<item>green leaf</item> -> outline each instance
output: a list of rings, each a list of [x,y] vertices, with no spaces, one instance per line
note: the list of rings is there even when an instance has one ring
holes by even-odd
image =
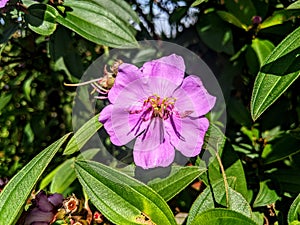
[[[251,99],[251,111],[252,119],[255,120],[269,107],[273,104],[300,75],[299,71],[300,71],[299,63],[294,63],[300,61],[299,52],[300,44],[299,40],[300,36],[300,27],[299,27],[284,39],[273,51],[266,59],[263,66],[257,76],[255,82]]]
[[[251,48],[252,46],[252,48],[255,52],[258,58],[260,65],[262,65],[268,55],[273,51],[275,47],[273,43],[268,40],[263,40],[256,38],[252,40]]]
[[[172,224],[176,225],[174,217],[170,209],[167,204],[160,195],[159,195],[146,185],[112,168],[96,162],[88,161],[75,161],[75,169],[78,178],[95,207],[112,222],[118,224],[139,224],[147,219],[156,224],[163,224],[165,225]]]
[[[117,17],[117,16],[120,11],[115,11],[112,14],[113,9],[104,7],[99,3],[103,1],[94,1],[80,0],[76,1],[70,0],[65,0],[63,6],[65,7],[63,11],[63,15],[59,15],[57,18],[57,22],[70,29],[87,39],[95,43],[112,47],[126,48],[129,47],[137,47],[138,45],[131,28],[129,27],[128,23],[125,23]],[[111,5],[112,3],[107,4]]]
[[[199,5],[203,3],[203,2],[207,2],[209,0],[196,0],[192,3],[191,7],[194,7]]]
[[[88,121],[80,128],[78,130],[70,140],[67,145],[67,146],[65,149],[63,154],[65,155],[69,155],[74,153],[80,150],[87,142],[102,126],[102,125],[98,120],[99,114],[96,115]]]
[[[226,141],[223,151],[218,153],[222,155],[221,156],[222,163],[224,167],[225,171],[227,177],[235,177],[236,179],[236,185],[234,189],[236,191],[242,194],[242,195],[245,199],[249,200],[249,195],[244,171],[242,163],[230,144]],[[223,177],[220,170],[220,166],[217,159],[215,158],[213,162],[209,165],[208,170],[209,178],[212,184]],[[209,184],[207,180],[204,176],[200,176],[206,184],[206,185],[210,185]]]
[[[273,15],[269,17],[260,24],[259,28],[262,29],[268,28],[274,26],[282,24],[286,21],[290,20],[295,18],[295,16],[299,16],[299,11],[295,10],[277,10],[279,11],[275,11]]]
[[[210,209],[199,215],[192,221],[190,225],[208,224],[211,225],[235,225],[239,224],[246,225],[257,225],[254,221],[247,217],[242,214],[239,213],[231,210],[219,208],[215,208],[217,209]]]
[[[109,0],[111,1],[103,0],[92,0],[88,1],[91,2],[100,7],[105,9],[121,20],[126,24],[127,23],[128,24],[131,19],[137,23],[139,23],[139,18],[137,14],[126,1],[122,0]]]
[[[50,192],[55,193],[55,192],[59,193],[63,193],[74,181],[76,178],[76,174],[74,168],[74,163],[75,157],[72,158],[67,160],[59,166],[59,168],[56,172],[51,183],[50,190]],[[82,152],[78,157],[79,158],[85,160],[85,159],[89,160],[93,158],[99,151],[99,149],[90,149]]]
[[[236,1],[230,0],[225,0],[225,5],[229,12],[230,13],[232,14],[241,21],[241,23],[248,25],[248,26],[252,24],[252,17],[257,15],[256,10],[252,1],[253,0],[234,0]]]
[[[6,225],[10,225],[15,223],[21,211],[22,211],[27,199],[35,185],[45,169],[66,139],[68,138],[69,134],[67,134],[60,139],[52,144],[36,156],[20,171],[15,175],[5,187],[0,194],[0,213],[1,223]]]
[[[3,96],[0,97],[0,113],[2,109],[5,108],[5,107],[10,101],[12,97],[12,95],[10,94]]]
[[[53,7],[47,4],[33,4],[28,7],[27,12],[29,12],[25,14],[25,20],[28,24],[30,29],[37,33],[41,35],[50,35],[55,31],[56,27],[56,18],[58,14],[57,10]]]
[[[300,193],[293,202],[289,210],[288,215],[288,222],[289,224],[296,220],[297,221],[299,221],[300,217]]]
[[[294,137],[288,134],[284,134],[280,139],[280,140],[275,143],[271,146],[271,152],[269,149],[266,155],[264,151],[263,152],[262,156],[264,160],[264,164],[268,164],[282,160],[299,152],[300,151],[299,144],[300,146],[300,141]]]
[[[221,18],[225,21],[226,21],[236,26],[237,27],[238,27],[247,31],[248,29],[247,25],[244,24],[237,18],[232,14],[225,11],[217,11],[217,13],[220,17]]]
[[[291,4],[287,7],[288,10],[295,9],[300,9],[300,1],[297,1]]]
[[[181,191],[193,181],[203,173],[207,170],[203,169],[198,168],[200,167],[191,166],[187,166],[189,167],[178,167],[172,168],[171,175],[164,179],[154,180],[150,181],[148,185],[149,186],[164,198],[165,201],[168,201]]]
[[[265,206],[269,204],[274,203],[279,199],[278,195],[277,195],[275,190],[270,189],[267,184],[268,181],[262,181],[264,182],[260,182],[260,186],[259,193],[258,193],[256,198],[253,204],[253,207],[260,207]]]
[[[225,191],[224,180],[220,178],[216,183],[212,185],[213,195],[210,188],[208,187],[203,191],[195,201],[192,206],[190,210],[187,225],[191,224],[195,217],[200,214],[209,209],[215,208],[215,204],[214,201],[221,205],[226,206],[226,195]],[[228,177],[228,186],[229,184],[228,190],[229,204],[228,209],[239,212],[250,218],[252,215],[251,208],[248,202],[243,197],[240,193],[236,192],[232,187],[234,187],[236,183],[234,177]]]
[[[202,41],[209,47],[217,52],[224,52],[231,55],[234,53],[233,42],[233,37],[231,29],[228,24],[229,23],[224,22],[220,17],[216,15],[217,14],[213,12],[205,15],[198,21],[197,28],[198,33]]]

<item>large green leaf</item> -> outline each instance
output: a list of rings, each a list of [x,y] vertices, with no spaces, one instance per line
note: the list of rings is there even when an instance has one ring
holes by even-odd
[[[215,183],[212,187],[213,193],[209,187],[204,190],[195,201],[192,206],[190,210],[187,225],[191,224],[195,217],[200,214],[209,209],[215,208],[215,204],[214,200],[218,204],[225,206],[227,205],[226,200],[226,195],[224,182],[223,178]],[[240,193],[236,192],[232,187],[234,187],[236,183],[236,179],[233,177],[228,177],[228,183],[229,187],[228,188],[228,209],[239,212],[243,214],[248,217],[252,216],[251,208],[248,202],[243,197]]]
[[[90,2],[92,2],[102,8],[104,8],[108,11],[113,14],[125,23],[129,24],[128,22],[131,20],[135,21],[137,23],[139,22],[139,18],[137,14],[136,13],[126,1],[122,0],[109,0],[111,1],[103,0],[90,0]]]
[[[192,221],[191,225],[207,224],[212,225],[239,225],[237,224],[246,225],[257,225],[254,221],[240,213],[230,210],[226,209],[218,208],[216,209],[210,209],[199,215]]]
[[[106,45],[112,47],[137,47],[137,42],[131,29],[128,24],[124,22],[118,17],[119,13],[124,13],[124,10],[120,11],[120,7],[114,8],[108,8],[106,6],[111,6],[114,3],[106,3],[105,7],[101,3],[103,1],[96,0],[92,1],[84,0],[72,1],[74,0],[65,0],[63,6],[66,8],[62,9],[64,15],[59,15],[57,18],[57,22],[70,29],[87,39],[98,44],[102,45]]]
[[[65,149],[63,154],[65,155],[69,155],[74,153],[80,150],[87,142],[102,126],[102,125],[98,120],[99,114],[96,115],[88,121],[81,127],[78,130],[70,140],[68,143],[66,148]]]
[[[52,144],[36,156],[20,171],[15,175],[5,187],[0,194],[0,218],[1,224],[9,225],[14,224],[23,208],[30,193],[45,169],[61,146],[70,134],[67,134],[60,139]]]
[[[93,204],[112,222],[118,224],[139,224],[147,219],[156,224],[162,224],[166,225],[171,224],[176,224],[173,214],[167,204],[160,195],[155,192],[148,186],[112,168],[96,162],[88,161],[75,161],[75,169],[78,178],[88,195]]]
[[[148,185],[159,194],[163,197],[165,201],[169,201],[172,198],[198,177],[207,170],[203,169],[198,168],[200,167],[191,166],[187,166],[189,167],[178,167],[172,168],[171,175],[166,178],[157,180],[150,181]]]
[[[255,120],[271,105],[280,97],[293,82],[297,79],[300,74],[300,70],[299,63],[300,59],[299,55],[300,41],[300,27],[299,27],[281,42],[266,59],[263,66],[257,76],[254,86],[251,101],[251,111],[252,119]]]
[[[293,202],[289,210],[288,215],[288,222],[289,224],[293,222],[294,221],[299,221],[300,217],[300,193],[295,200]]]
[[[27,12],[29,12],[25,14],[25,20],[28,24],[30,29],[39,34],[44,35],[50,35],[55,31],[56,27],[56,18],[58,14],[57,10],[53,7],[47,4],[33,4],[28,7]]]

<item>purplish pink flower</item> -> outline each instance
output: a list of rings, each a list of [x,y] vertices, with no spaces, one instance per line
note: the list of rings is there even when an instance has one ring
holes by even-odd
[[[173,54],[172,55],[148,62],[139,68],[131,64],[124,63],[119,66],[118,73],[114,84],[108,94],[108,100],[112,103],[105,107],[100,114],[99,120],[104,126],[109,135],[111,140],[114,145],[121,146],[126,144],[135,139],[133,154],[135,164],[145,169],[157,167],[168,167],[174,160],[176,150],[180,151],[185,157],[193,157],[199,154],[202,148],[205,134],[209,126],[209,121],[205,116],[214,106],[216,98],[208,93],[199,77],[191,75],[184,78],[185,70],[185,66],[183,58],[177,55]]]

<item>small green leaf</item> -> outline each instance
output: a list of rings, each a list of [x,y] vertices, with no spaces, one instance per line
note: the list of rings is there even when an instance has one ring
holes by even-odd
[[[199,5],[203,3],[203,2],[207,2],[209,0],[196,0],[192,3],[191,7],[194,7]]]
[[[1,224],[10,225],[15,223],[19,216],[21,211],[22,211],[27,199],[35,185],[45,169],[66,139],[68,138],[69,134],[67,134],[52,144],[36,156],[20,171],[15,175],[5,187],[0,194],[0,212]]]
[[[195,201],[192,206],[190,210],[187,225],[191,224],[195,217],[200,214],[209,209],[215,208],[215,205],[214,201],[221,205],[226,206],[226,195],[224,183],[224,179],[219,179],[216,183],[212,185],[213,195],[210,188],[208,187],[203,191]],[[243,197],[240,193],[236,192],[232,187],[234,187],[236,182],[234,177],[228,177],[228,186],[229,184],[228,190],[229,204],[228,209],[239,212],[250,218],[252,215],[251,208],[248,202]]]
[[[217,209],[211,209],[206,211],[199,215],[194,219],[190,225],[208,224],[211,225],[238,225],[238,224],[245,225],[257,225],[254,221],[242,214],[231,210],[219,208],[215,208]]]
[[[299,54],[300,42],[298,41],[300,37],[300,28],[298,28],[285,38],[272,52],[265,61],[263,66],[257,76],[254,86],[251,101],[251,111],[252,119],[255,120],[269,107],[273,104],[300,75],[300,70],[299,63],[294,64],[300,60]],[[277,70],[279,62],[281,67]]]
[[[2,109],[5,108],[5,107],[10,101],[12,97],[12,95],[10,94],[3,96],[0,97],[0,113]]]
[[[203,173],[207,170],[204,170],[194,166],[190,166],[186,167],[178,167],[172,168],[171,175],[164,179],[154,180],[150,181],[148,185],[149,186],[164,198],[165,201],[168,201],[181,191],[193,181]]]
[[[69,155],[74,153],[80,150],[87,142],[102,126],[102,125],[98,120],[99,114],[96,115],[88,121],[80,128],[78,130],[70,140],[67,145],[67,146],[65,149],[63,154],[65,155]]]
[[[57,10],[53,7],[47,4],[33,4],[28,7],[27,12],[29,12],[25,14],[25,21],[29,24],[29,28],[35,32],[41,35],[50,35],[55,31],[56,27],[56,18],[58,14]]]
[[[63,6],[65,7],[64,10],[63,15],[59,15],[57,18],[57,22],[70,29],[87,39],[95,43],[112,47],[126,48],[129,47],[137,47],[138,45],[132,30],[129,26],[129,22],[125,23],[117,17],[119,11],[113,11],[116,13],[112,13],[112,9],[108,10],[106,7],[101,5],[99,1],[93,0],[95,1],[80,0],[76,1],[70,0],[65,0]],[[111,5],[112,3],[107,4]]]
[[[258,193],[256,198],[253,204],[253,207],[260,207],[265,206],[269,204],[274,203],[279,199],[278,195],[277,195],[275,190],[270,189],[267,184],[268,181],[262,181],[264,182],[260,182],[260,186],[259,193]]]
[[[232,14],[225,11],[217,11],[217,13],[223,20],[228,22],[236,26],[237,27],[238,27],[247,31],[248,30],[247,25],[244,24],[237,18]]]
[[[147,219],[156,224],[162,224],[167,225],[169,224],[176,225],[174,217],[170,209],[167,204],[160,195],[159,195],[146,185],[112,168],[96,162],[88,161],[75,161],[75,169],[78,178],[95,207],[111,221],[117,224],[140,224]]]
[[[299,221],[300,217],[300,193],[293,202],[289,210],[288,215],[288,223],[291,223],[296,220],[297,221]]]
[[[252,40],[251,48],[252,46],[252,48],[255,52],[258,58],[260,65],[262,65],[268,55],[273,51],[275,47],[273,43],[268,40],[263,40],[256,38]]]

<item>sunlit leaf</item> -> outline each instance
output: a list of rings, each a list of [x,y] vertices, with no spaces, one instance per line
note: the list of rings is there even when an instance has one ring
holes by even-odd
[[[226,195],[224,181],[223,179],[219,179],[213,186],[212,184],[212,191],[209,186],[200,194],[193,204],[190,210],[189,215],[187,222],[187,225],[191,224],[195,217],[200,214],[209,209],[215,208],[215,202],[226,207],[227,205]],[[243,197],[240,193],[236,192],[232,187],[236,186],[236,181],[234,177],[228,177],[228,186],[229,184],[228,191],[228,209],[242,213],[248,217],[252,217],[251,209],[250,205]],[[213,189],[213,194],[212,192]]]
[[[223,20],[228,22],[242,29],[247,30],[247,25],[244,24],[237,18],[232,14],[225,11],[217,11],[217,13]]]
[[[273,15],[269,17],[260,24],[259,28],[262,29],[263,29],[274,26],[281,24],[282,24],[287,21],[292,19],[296,17],[295,16],[299,15],[299,12],[291,10],[278,10],[280,11],[275,11]]]
[[[228,224],[229,225],[243,224],[244,225],[257,225],[254,221],[242,214],[231,210],[219,208],[215,209],[211,209],[204,212],[196,217],[190,224],[191,225],[207,224],[212,225]]]
[[[36,156],[20,171],[15,175],[0,193],[0,212],[1,224],[10,225],[14,224],[18,218],[25,204],[27,199],[38,180],[54,156],[68,137],[69,133],[48,147]]]
[[[275,47],[273,43],[268,40],[263,40],[256,38],[252,40],[251,48],[252,46],[252,48],[255,52],[258,58],[260,65],[262,65],[268,55],[272,52]]]
[[[299,63],[295,63],[300,60],[299,54],[300,42],[298,41],[300,37],[300,28],[298,28],[285,38],[273,51],[267,58],[264,62],[264,64],[256,78],[253,90],[251,101],[251,111],[252,119],[255,120],[269,107],[273,104],[300,75],[300,70]]]
[[[159,195],[146,185],[112,168],[96,162],[88,161],[75,161],[75,169],[78,178],[95,207],[111,221],[117,224],[140,224],[147,221],[155,224],[176,225],[174,217],[170,209],[167,204],[160,195]]]
[[[148,184],[150,187],[163,197],[165,201],[169,201],[172,198],[198,177],[207,170],[201,169],[199,167],[189,166],[187,167],[180,167],[172,168],[171,175],[170,174],[167,178],[156,180],[154,180]]]
[[[300,193],[295,200],[293,202],[289,210],[288,215],[288,222],[289,224],[293,222],[294,221],[299,221],[300,215]]]
[[[74,153],[80,150],[87,142],[102,126],[102,124],[98,121],[99,115],[98,113],[97,115],[96,115],[88,121],[80,128],[78,130],[70,140],[68,143],[66,148],[65,149],[63,154],[65,155],[69,155]]]
[[[275,190],[270,189],[267,184],[267,181],[262,181],[264,182],[260,182],[260,186],[259,193],[258,193],[256,198],[253,204],[253,207],[262,207],[272,203],[274,203],[279,199],[278,195],[277,195]]]
[[[27,12],[29,12],[25,14],[25,20],[28,24],[30,29],[39,34],[44,35],[49,35],[53,33],[55,31],[56,27],[56,18],[58,14],[57,10],[53,7],[47,4],[33,4],[28,7]]]
[[[62,14],[57,17],[57,21],[64,26],[72,30],[87,39],[95,43],[112,47],[137,47],[137,42],[135,38],[131,28],[129,28],[128,23],[125,23],[115,15],[120,11],[115,11],[114,15],[111,11],[116,9],[107,10],[107,8],[102,6],[99,1],[94,1],[80,0],[76,1],[70,0],[65,0],[63,5],[64,7]]]

